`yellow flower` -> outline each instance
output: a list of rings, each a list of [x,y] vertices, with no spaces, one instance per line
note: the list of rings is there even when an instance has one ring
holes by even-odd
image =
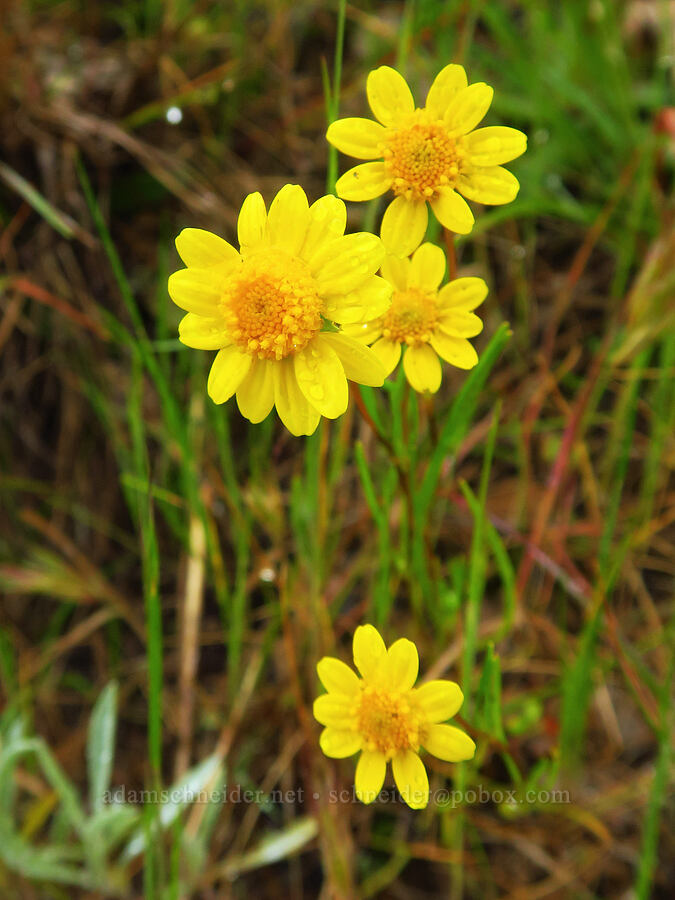
[[[373,199],[392,189],[396,195],[383,216],[381,235],[388,252],[408,256],[422,242],[428,223],[427,201],[442,225],[452,231],[463,234],[471,232],[474,221],[472,212],[460,193],[470,200],[486,204],[504,204],[514,200],[519,188],[518,179],[500,165],[520,156],[526,149],[526,135],[514,128],[493,126],[475,130],[490,106],[494,90],[485,83],[468,84],[463,66],[452,64],[442,69],[435,79],[427,95],[425,107],[416,109],[411,91],[405,79],[394,69],[383,66],[371,72],[367,80],[367,97],[376,121],[360,118],[346,118],[332,123],[327,132],[327,140],[340,151],[357,159],[372,160],[349,170],[337,182],[337,195],[346,200],[361,201]]]
[[[390,305],[391,286],[375,274],[385,254],[380,238],[368,233],[345,235],[346,204],[332,196],[324,196],[310,207],[302,187],[287,184],[275,197],[268,212],[259,192],[246,197],[238,218],[239,251],[215,234],[195,228],[184,229],[176,240],[177,249],[187,268],[171,274],[168,285],[170,297],[187,313],[179,325],[180,340],[191,348],[219,351],[209,372],[208,392],[214,403],[223,403],[235,393],[240,412],[253,423],[261,422],[275,406],[281,419],[294,435],[314,433],[321,415],[334,419],[344,413],[348,404],[348,379],[367,385],[381,386],[384,376],[382,365],[368,347],[332,326],[380,316]]]
[[[390,308],[383,316],[369,323],[348,326],[346,332],[372,345],[372,349],[382,362],[388,375],[394,370],[401,357],[401,344],[408,346],[403,357],[404,371],[409,382],[416,391],[437,392],[441,382],[441,366],[438,357],[459,368],[470,369],[478,362],[477,352],[467,339],[482,332],[483,324],[480,318],[472,312],[486,297],[488,290],[486,283],[479,277],[464,277],[453,280],[438,290],[446,269],[445,255],[439,247],[424,242],[409,260],[391,255],[387,256],[382,266],[382,276],[393,285],[394,291]]]
[[[357,627],[353,641],[354,662],[361,674],[361,680],[346,664],[335,658],[325,656],[317,665],[318,676],[328,693],[317,698],[313,709],[315,717],[324,727],[319,744],[327,757],[342,758],[361,752],[356,768],[355,783],[357,797],[366,804],[375,800],[383,785],[387,764],[391,759],[394,778],[403,799],[413,810],[426,807],[429,796],[429,784],[425,768],[419,756],[420,747],[442,760],[457,762],[472,759],[476,745],[464,732],[443,722],[455,715],[463,703],[463,695],[458,685],[447,680],[434,680],[414,688],[420,662],[415,644],[406,639],[399,639],[387,649],[378,631],[371,625]]]

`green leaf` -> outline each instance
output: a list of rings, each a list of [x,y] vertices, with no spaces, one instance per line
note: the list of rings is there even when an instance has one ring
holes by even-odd
[[[117,718],[117,702],[118,688],[114,680],[103,689],[93,709],[89,726],[86,751],[88,774],[90,803],[94,813],[102,810],[105,805],[104,794],[109,788],[114,755]]]
[[[216,754],[208,757],[189,771],[169,788],[160,792],[155,801],[161,801],[158,819],[161,826],[165,828],[172,824],[183,810],[193,803],[196,795],[213,785],[213,791],[220,791],[223,768]],[[146,830],[141,826],[131,837],[120,857],[123,862],[127,862],[141,854],[146,849]]]
[[[4,163],[0,161],[0,178],[11,188],[23,197],[25,201],[57,231],[65,238],[72,239],[78,229],[77,224],[68,216],[58,210],[24,178]]]
[[[232,879],[244,872],[277,862],[290,856],[301,849],[318,835],[318,821],[312,817],[304,817],[293,822],[288,826],[275,834],[265,838],[251,851],[228,861],[225,868],[227,877]]]
[[[505,736],[502,721],[501,692],[501,670],[499,657],[494,650],[494,644],[489,642],[483,663],[483,668],[476,698],[477,706],[480,713],[481,728],[499,740],[504,742]]]
[[[110,853],[139,821],[140,814],[139,810],[130,804],[122,803],[117,803],[113,801],[112,805],[106,806],[88,820],[87,827],[87,841],[92,843],[97,842],[103,845],[106,855]]]

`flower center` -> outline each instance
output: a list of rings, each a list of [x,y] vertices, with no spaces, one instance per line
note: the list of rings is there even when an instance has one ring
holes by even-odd
[[[356,711],[357,729],[362,736],[368,749],[380,751],[390,758],[400,749],[418,749],[420,744],[420,730],[422,723],[419,716],[411,707],[405,695],[369,685],[363,689]]]
[[[431,200],[441,186],[454,184],[461,167],[462,151],[455,140],[449,136],[442,122],[430,119],[425,110],[416,110],[414,122],[410,126],[396,130],[387,138],[383,150],[385,168],[392,179],[393,190],[398,195],[404,195],[409,199]]]
[[[232,276],[224,286],[220,309],[234,343],[256,357],[279,360],[304,348],[320,329],[322,301],[318,294],[316,283],[304,261],[277,250],[262,250],[243,259]]]
[[[391,306],[382,319],[382,330],[383,336],[397,343],[404,343],[408,345],[414,345],[428,342],[436,325],[437,317],[436,293],[427,293],[417,288],[410,288],[405,291],[394,291]]]

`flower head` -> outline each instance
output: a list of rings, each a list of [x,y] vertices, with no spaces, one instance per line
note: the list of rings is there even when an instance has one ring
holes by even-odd
[[[367,84],[368,101],[377,122],[360,118],[345,118],[332,123],[327,132],[327,140],[339,150],[358,159],[371,160],[347,171],[337,182],[337,193],[342,199],[358,201],[370,200],[392,190],[395,195],[382,220],[381,235],[389,253],[408,256],[422,242],[428,223],[427,202],[443,226],[457,233],[470,233],[475,219],[463,197],[485,204],[505,204],[514,199],[519,189],[518,179],[500,165],[520,156],[526,149],[526,134],[509,127],[492,126],[475,130],[490,106],[494,90],[485,83],[468,84],[463,66],[452,64],[442,69],[433,82],[423,108],[416,108],[408,83],[395,69],[383,66],[369,73]]]
[[[441,367],[439,357],[458,368],[471,369],[478,361],[477,353],[467,338],[475,336],[484,328],[481,319],[472,312],[486,297],[488,290],[486,283],[478,277],[463,277],[454,280],[439,289],[446,267],[445,255],[439,247],[425,242],[416,250],[411,259],[402,259],[389,254],[382,266],[383,277],[393,285],[391,308],[373,322],[347,326],[348,333],[372,345],[372,349],[382,362],[388,375],[394,370],[401,357],[401,345],[407,345],[402,361],[408,382],[417,391],[437,392],[441,382]]]
[[[223,403],[235,393],[240,412],[252,422],[261,422],[275,407],[287,428],[295,435],[314,433],[321,415],[334,419],[346,411],[348,400],[347,378],[374,387],[382,384],[384,375],[380,361],[368,348],[334,326],[379,316],[390,306],[391,285],[375,274],[385,254],[380,238],[364,232],[345,236],[346,214],[344,202],[327,195],[310,206],[301,187],[287,184],[274,198],[268,213],[260,193],[252,193],[243,202],[238,221],[239,251],[215,234],[195,228],[184,229],[176,240],[177,249],[187,268],[170,275],[168,287],[172,300],[187,313],[179,325],[180,341],[193,348],[219,351],[210,371],[207,390],[214,403]]]
[[[447,680],[434,680],[414,688],[420,662],[415,644],[406,639],[399,639],[387,649],[378,631],[371,625],[357,627],[353,641],[354,662],[362,677],[336,658],[324,657],[317,665],[318,676],[328,693],[317,698],[314,704],[314,716],[325,727],[320,738],[321,749],[328,757],[343,758],[360,752],[355,778],[356,794],[363,803],[375,800],[383,785],[387,763],[391,761],[395,782],[405,802],[414,810],[426,807],[429,795],[428,777],[419,755],[421,747],[440,759],[455,762],[471,759],[475,752],[475,744],[464,732],[443,722],[455,715],[463,703],[463,695],[458,685]]]

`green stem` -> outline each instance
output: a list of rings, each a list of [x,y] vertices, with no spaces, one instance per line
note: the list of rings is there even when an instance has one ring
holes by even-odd
[[[336,40],[333,75],[333,79],[327,106],[328,126],[338,118],[339,112],[341,86],[346,12],[346,0],[338,0]],[[335,185],[337,181],[338,163],[337,148],[329,145],[327,175],[327,191],[335,195]]]

